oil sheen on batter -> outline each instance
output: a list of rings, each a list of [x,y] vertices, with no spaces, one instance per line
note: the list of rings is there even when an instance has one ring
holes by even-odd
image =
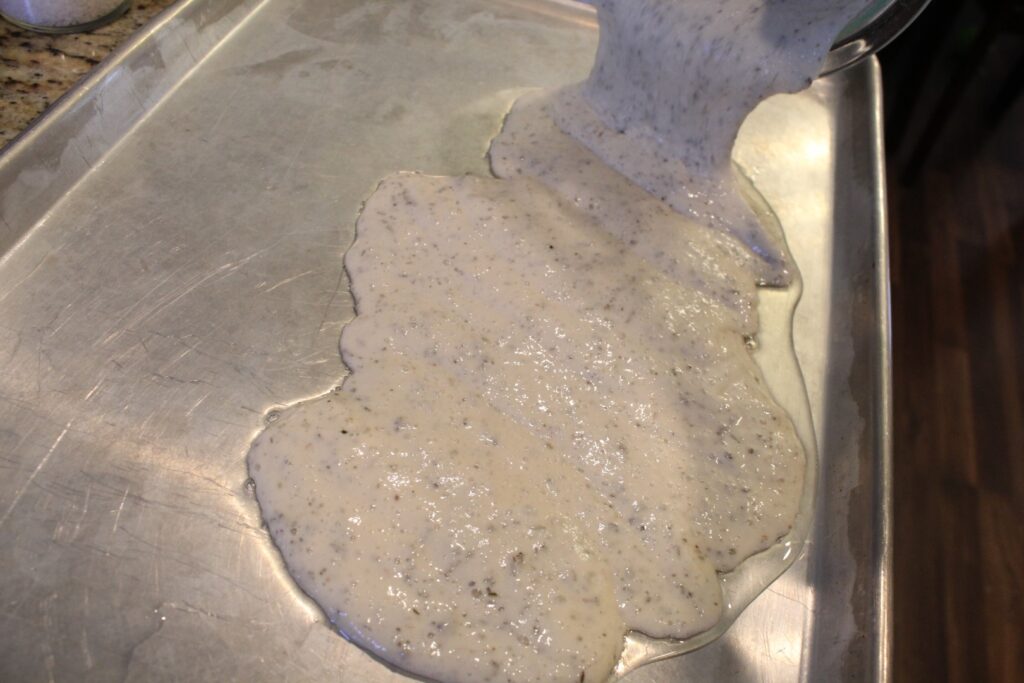
[[[351,373],[335,393],[288,410],[255,440],[249,462],[263,515],[292,575],[344,635],[403,670],[443,681],[602,681],[610,675],[630,629],[655,637],[686,637],[714,627],[723,609],[718,575],[775,542],[792,528],[804,483],[804,453],[790,420],[769,394],[744,342],[756,334],[756,286],[790,278],[780,236],[764,232],[735,190],[728,156],[743,115],[768,94],[806,85],[850,11],[833,1],[611,0],[598,3],[602,43],[589,81],[563,90],[519,99],[489,151],[495,178],[386,177],[366,203],[345,262],[359,314],[342,333],[342,356]]]

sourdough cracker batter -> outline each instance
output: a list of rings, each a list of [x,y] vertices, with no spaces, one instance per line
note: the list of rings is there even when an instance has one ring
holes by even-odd
[[[404,173],[385,178],[367,202],[345,261],[358,314],[342,333],[341,350],[350,374],[338,391],[290,410],[255,440],[249,464],[265,519],[292,575],[345,635],[401,669],[443,681],[602,681],[613,669],[628,630],[681,639],[715,626],[724,608],[718,575],[787,534],[803,491],[804,454],[790,419],[769,394],[745,343],[757,333],[757,284],[789,282],[791,272],[780,236],[766,232],[736,192],[728,155],[744,114],[770,93],[806,86],[850,10],[836,3],[621,1],[597,2],[602,35],[591,79],[557,92],[530,94],[516,103],[489,152],[495,178],[443,178]],[[790,21],[801,14],[789,4],[808,10],[799,32]]]

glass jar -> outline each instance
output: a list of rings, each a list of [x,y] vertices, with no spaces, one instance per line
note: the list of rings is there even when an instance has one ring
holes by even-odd
[[[122,15],[129,8],[131,0],[0,0],[0,15],[12,23],[26,29],[47,33],[66,33],[90,31],[114,20]]]

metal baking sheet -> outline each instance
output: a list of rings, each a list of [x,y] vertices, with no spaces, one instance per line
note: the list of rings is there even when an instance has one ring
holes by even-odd
[[[97,70],[0,158],[0,680],[398,681],[403,679],[333,633],[313,604],[294,588],[264,530],[246,480],[245,453],[268,410],[329,389],[344,372],[337,349],[340,330],[353,313],[341,262],[360,203],[384,174],[401,169],[443,174],[487,173],[484,152],[506,108],[524,88],[563,84],[584,77],[596,44],[596,26],[588,9],[555,0],[184,0]],[[878,66],[873,60],[820,80],[805,94],[772,98],[750,116],[735,155],[779,216],[806,284],[795,322],[796,349],[807,381],[821,458],[816,523],[802,559],[755,601],[724,638],[695,653],[641,668],[629,681],[886,681],[889,644],[889,318]]]

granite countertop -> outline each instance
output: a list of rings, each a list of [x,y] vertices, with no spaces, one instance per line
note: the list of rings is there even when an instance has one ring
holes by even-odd
[[[57,35],[46,35],[21,29],[0,18],[0,63],[3,69],[3,77],[0,83],[0,148],[5,146],[63,94],[117,47],[163,9],[172,4],[175,0],[135,0],[126,14],[112,23],[88,33]]]

